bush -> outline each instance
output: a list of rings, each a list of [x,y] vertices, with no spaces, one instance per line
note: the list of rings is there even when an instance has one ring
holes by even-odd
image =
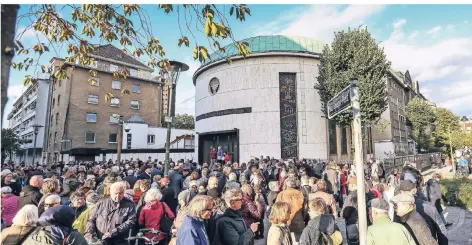
[[[441,188],[442,192],[445,196],[449,202],[449,205],[454,206],[465,208],[471,210],[472,208],[472,180],[465,178],[460,179],[445,179],[441,180]]]

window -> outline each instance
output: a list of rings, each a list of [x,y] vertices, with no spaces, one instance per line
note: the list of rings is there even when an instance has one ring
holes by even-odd
[[[134,100],[132,101],[131,102],[131,109],[139,109],[140,104],[139,106],[139,101]]]
[[[58,143],[56,142],[57,136],[57,132],[55,132],[54,135],[54,144]]]
[[[135,93],[140,93],[140,85],[138,84],[132,84],[132,92]]]
[[[337,154],[337,150],[336,135],[336,124],[335,122],[330,120],[329,123],[329,150],[330,154]]]
[[[98,96],[94,95],[88,95],[88,103],[91,104],[98,104]]]
[[[95,143],[95,133],[93,132],[86,132],[85,135],[85,143]]]
[[[51,115],[50,125],[51,124],[52,124],[54,120],[54,115]]]
[[[110,65],[110,72],[117,72],[118,70],[118,66],[111,64]]]
[[[119,106],[120,104],[120,99],[118,98],[112,98],[110,102],[111,104],[111,106]]]
[[[55,102],[55,98],[53,98],[52,103],[52,108],[54,108]]]
[[[96,87],[100,86],[100,79],[96,77],[90,77],[89,80],[89,84],[93,86],[98,86]]]
[[[59,118],[59,113],[56,113],[56,124],[58,124]]]
[[[95,113],[87,113],[87,116],[86,121],[89,122],[95,122],[93,123],[97,122],[97,114]]]
[[[112,89],[117,89],[117,90],[121,89],[121,82],[116,80],[113,80],[112,83]]]
[[[61,95],[59,93],[57,100],[57,104],[59,107],[60,103],[60,99]]]
[[[138,75],[138,71],[135,69],[130,69],[130,76],[132,76],[137,77]]]
[[[109,136],[108,143],[117,143],[117,134],[115,133],[110,133]]]
[[[149,135],[148,134],[147,139],[148,144],[154,144],[155,142],[155,135]]]
[[[114,117],[112,114],[109,118],[109,123],[112,124],[118,124],[119,120],[119,118],[118,117]]]

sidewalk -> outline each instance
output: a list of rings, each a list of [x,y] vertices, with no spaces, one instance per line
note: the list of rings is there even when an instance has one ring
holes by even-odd
[[[448,222],[452,222],[453,226],[448,230],[447,236],[449,239],[449,245],[472,245],[472,212],[467,210],[455,207],[447,207],[445,211],[447,214],[446,218]]]

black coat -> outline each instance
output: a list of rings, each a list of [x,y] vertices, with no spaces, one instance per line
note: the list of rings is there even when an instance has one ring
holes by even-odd
[[[178,202],[176,198],[175,199],[175,194],[173,189],[169,187],[168,187],[161,190],[162,196],[163,196],[161,200],[163,202],[165,202],[175,215],[177,210]]]
[[[36,206],[38,206],[39,203],[43,195],[40,193],[40,189],[36,187],[30,186],[32,185],[26,185],[22,190],[20,194],[19,206],[19,210],[24,206],[28,204],[32,204]]]
[[[133,175],[129,175],[127,176],[123,179],[129,183],[131,188],[133,188],[136,182],[137,182],[137,178]]]
[[[207,191],[207,195],[213,198],[217,198],[221,196],[219,192],[218,193],[218,188],[214,187],[216,188],[212,188]]]
[[[129,230],[135,226],[136,220],[136,212],[134,204],[131,200],[124,198],[118,203],[111,200],[111,198],[106,198],[97,203],[96,206],[88,220],[86,227],[86,232],[101,238],[105,233],[110,232],[112,236],[104,241],[108,244],[128,244],[128,242],[124,239],[127,238]]]
[[[21,191],[21,187],[20,183],[16,182],[10,182],[10,184],[6,184],[5,185],[4,180],[2,177],[1,186],[3,187],[7,187],[7,186],[11,188],[12,190],[12,194],[17,195],[15,196],[19,196]]]
[[[410,233],[418,245],[438,245],[438,243],[433,237],[429,228],[424,220],[421,215],[416,212],[416,210],[414,210],[400,218],[400,223],[404,225]]]
[[[331,214],[324,214],[319,216],[315,217],[309,221],[307,225],[304,229],[300,238],[299,245],[321,245],[325,244],[323,241],[323,236],[329,236],[335,232],[337,228],[336,226],[335,217]]]
[[[222,216],[217,219],[216,224],[216,233],[213,240],[212,245],[250,245],[254,244],[254,234],[250,228],[246,226],[240,210],[236,211],[228,208]]]

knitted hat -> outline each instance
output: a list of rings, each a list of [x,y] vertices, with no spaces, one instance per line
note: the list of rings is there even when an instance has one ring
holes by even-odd
[[[96,193],[92,192],[93,193],[88,194],[86,198],[87,205],[88,204],[95,204],[100,200],[100,196]]]

